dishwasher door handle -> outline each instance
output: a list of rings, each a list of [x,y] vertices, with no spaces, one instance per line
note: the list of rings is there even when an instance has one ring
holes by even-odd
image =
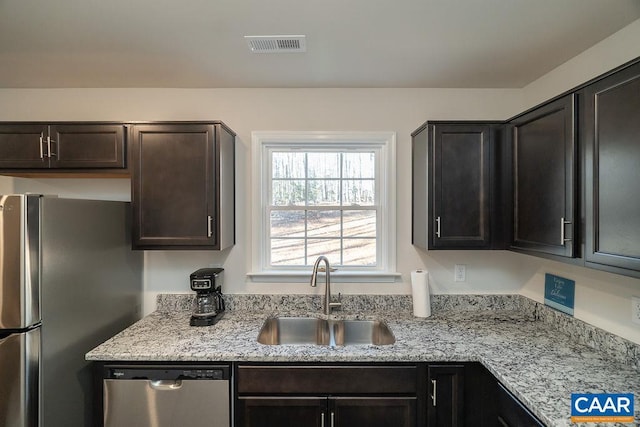
[[[162,391],[167,391],[178,390],[182,388],[182,380],[149,380],[149,385],[152,389]]]

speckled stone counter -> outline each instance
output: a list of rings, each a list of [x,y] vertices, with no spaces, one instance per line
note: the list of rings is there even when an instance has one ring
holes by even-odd
[[[522,298],[499,298],[492,302],[474,303],[463,310],[447,301],[434,301],[433,317],[423,319],[413,317],[406,300],[388,302],[390,297],[381,297],[368,302],[369,309],[346,301],[344,310],[335,316],[341,318],[383,318],[396,336],[396,343],[388,346],[350,346],[334,348],[310,345],[288,346],[268,346],[257,343],[256,338],[265,318],[271,315],[298,315],[322,317],[316,309],[317,300],[303,304],[295,297],[283,296],[277,302],[246,303],[242,298],[228,303],[229,310],[216,325],[209,327],[189,327],[189,314],[183,302],[160,303],[159,309],[88,353],[86,359],[97,361],[246,361],[269,362],[418,362],[452,362],[479,361],[548,426],[570,426],[570,395],[575,392],[590,393],[635,393],[636,420],[640,420],[640,371],[636,365],[637,347],[631,343],[619,344],[633,354],[612,358],[612,353],[591,348],[547,321],[539,306]]]

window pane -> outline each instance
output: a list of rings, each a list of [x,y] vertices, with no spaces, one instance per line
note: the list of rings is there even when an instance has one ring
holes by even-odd
[[[341,255],[340,257],[341,244],[340,239],[308,239],[308,252],[307,265],[313,265],[313,264],[318,256],[323,255],[327,257],[331,265],[340,265]]]
[[[305,243],[305,239],[271,239],[271,264],[274,266],[305,266],[305,252],[304,247]]]
[[[308,180],[308,204],[312,206],[334,206],[339,205],[339,180]]]
[[[340,153],[307,153],[307,178],[339,178]]]
[[[308,210],[308,237],[340,237],[340,228],[341,216],[340,211],[337,210],[333,211],[324,211]]]
[[[370,206],[375,204],[374,180],[345,180],[343,183],[343,190],[342,199],[345,206],[351,205]]]
[[[270,216],[271,230],[271,237],[304,237],[305,229],[305,211],[272,211]]]
[[[365,237],[376,238],[376,211],[366,210],[349,210],[344,212],[343,219],[343,237]]]
[[[277,206],[286,206],[288,205],[305,206],[305,181],[301,180],[274,180],[272,182],[272,205]]]
[[[272,155],[272,178],[305,178],[305,153],[275,152]]]
[[[376,262],[376,243],[375,239],[344,239],[344,251],[343,255],[344,259],[344,265],[365,266],[375,266]]]
[[[375,154],[372,152],[368,153],[343,153],[343,178],[375,178]]]

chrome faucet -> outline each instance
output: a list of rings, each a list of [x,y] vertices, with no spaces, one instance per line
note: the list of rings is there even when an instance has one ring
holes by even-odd
[[[330,269],[329,261],[326,257],[321,255],[316,260],[314,264],[310,284],[311,287],[316,287],[317,275],[320,263],[324,260],[325,266],[325,285],[324,308],[323,310],[325,315],[330,315],[333,308],[338,308],[342,306],[341,302],[331,302],[330,279]]]

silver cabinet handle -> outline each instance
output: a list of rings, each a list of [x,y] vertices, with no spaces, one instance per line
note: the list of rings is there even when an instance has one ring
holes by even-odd
[[[332,411],[330,415],[330,427],[334,427],[335,425],[335,413]]]
[[[570,221],[566,221],[564,217],[562,217],[561,220],[561,225],[560,244],[564,246],[566,242],[568,242],[572,240],[571,238],[565,238],[565,226],[573,223]]]
[[[325,413],[323,412],[321,412],[321,421],[320,426],[323,427],[324,427],[325,423]]]
[[[432,389],[433,391],[431,397],[433,405],[433,407],[436,407],[437,397],[437,380],[433,379],[431,381],[432,385]]]
[[[436,237],[440,238],[441,236],[441,218],[442,217],[438,216],[435,221],[436,221],[437,228],[436,229]]]
[[[56,156],[56,153],[53,153],[52,150],[52,143],[55,143],[55,141],[50,138],[52,137],[48,136],[47,139],[47,145],[48,157]]]
[[[210,215],[208,215],[207,218],[207,237],[212,237],[213,233],[213,217]]]
[[[39,139],[40,143],[40,150],[39,155],[40,153],[40,158],[43,159],[44,157],[44,139],[42,134],[41,134]]]

